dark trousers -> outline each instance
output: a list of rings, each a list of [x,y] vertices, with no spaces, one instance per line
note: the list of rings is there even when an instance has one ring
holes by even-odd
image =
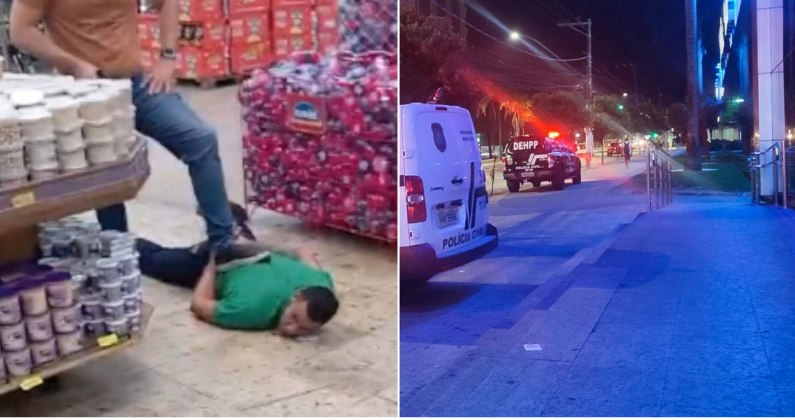
[[[137,249],[140,256],[139,262],[141,271],[144,275],[161,281],[165,283],[188,288],[194,288],[209,260],[209,253],[205,247],[202,251],[195,252],[189,248],[166,248],[145,239],[137,239]]]

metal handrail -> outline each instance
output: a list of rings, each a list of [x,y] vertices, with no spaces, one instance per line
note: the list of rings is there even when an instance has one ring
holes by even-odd
[[[781,146],[778,140],[774,140],[774,144],[763,151],[757,152],[752,152],[748,159],[751,173],[752,195],[752,203],[759,204],[762,202],[761,197],[761,170],[769,166],[773,166],[773,200],[775,206],[779,206],[779,170],[781,170],[784,176],[784,185],[783,194],[784,194],[782,206],[786,208],[788,199],[787,184],[786,153],[781,154]],[[766,155],[769,151],[773,151],[772,159],[768,162],[763,164],[761,163],[762,157]]]
[[[672,157],[658,145],[651,143],[652,147],[647,150],[647,168],[646,172],[647,184],[647,206],[649,213],[655,209],[660,209],[672,203],[673,199],[672,188],[672,175],[674,164]]]

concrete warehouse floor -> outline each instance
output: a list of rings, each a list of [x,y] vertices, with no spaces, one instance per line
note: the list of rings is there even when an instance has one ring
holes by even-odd
[[[397,321],[396,248],[335,231],[310,229],[293,219],[260,209],[253,216],[253,226],[258,236],[276,238],[285,243],[314,246],[335,278],[342,305],[340,313],[318,336],[292,342],[269,334],[225,331],[196,321],[188,311],[190,292],[146,279],[144,298],[156,308],[146,337],[140,345],[60,375],[54,382],[25,393],[20,391],[0,397],[0,416],[397,416]],[[128,204],[133,231],[167,245],[189,245],[203,239],[203,222],[195,213],[195,202],[185,167],[157,144],[150,147],[152,176],[137,199]],[[219,130],[222,156],[230,198],[241,202],[243,193],[242,183],[240,117],[236,85],[210,90],[186,87],[179,88],[187,101]]]

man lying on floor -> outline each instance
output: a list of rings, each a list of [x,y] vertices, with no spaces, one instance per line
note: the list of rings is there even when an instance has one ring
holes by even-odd
[[[140,257],[140,266],[143,274],[169,284],[193,288],[191,311],[201,320],[226,329],[257,330],[272,330],[286,337],[296,337],[314,333],[334,316],[338,309],[338,302],[333,291],[333,282],[331,276],[321,269],[314,254],[306,250],[291,250],[272,246],[270,251],[264,251],[265,247],[259,246],[250,252],[248,257],[229,262],[217,260],[208,248],[167,248],[139,238],[137,246]]]

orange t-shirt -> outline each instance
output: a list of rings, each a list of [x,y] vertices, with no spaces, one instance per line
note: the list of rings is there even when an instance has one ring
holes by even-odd
[[[46,29],[54,43],[67,52],[94,65],[112,77],[130,77],[141,70],[141,55],[137,30],[137,0],[14,0],[23,2],[28,6],[41,11]]]

